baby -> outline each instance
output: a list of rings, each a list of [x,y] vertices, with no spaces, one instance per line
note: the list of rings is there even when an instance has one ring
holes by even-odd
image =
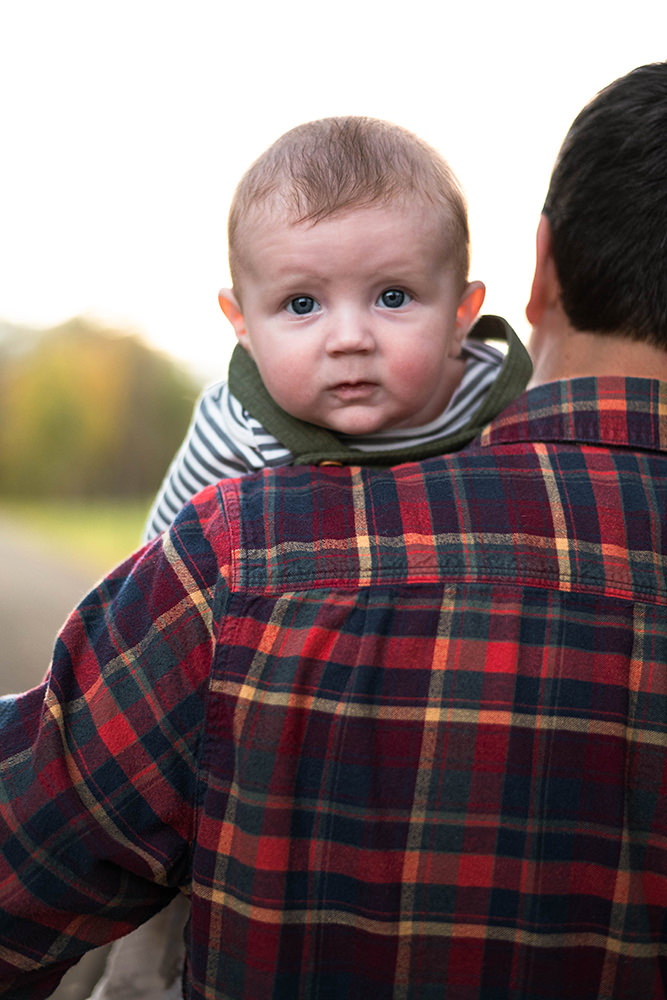
[[[250,167],[236,190],[229,215],[228,244],[233,288],[220,291],[219,301],[239,340],[231,361],[228,381],[211,386],[199,400],[189,432],[161,487],[148,519],[147,539],[164,530],[191,495],[218,479],[289,463],[393,464],[460,449],[523,390],[532,368],[524,348],[509,326],[498,317],[483,317],[468,338],[486,294],[482,282],[468,280],[469,240],[466,204],[458,182],[441,156],[413,134],[387,122],[355,117],[325,119],[300,126],[283,135]],[[506,356],[485,340],[507,340]]]
[[[146,539],[164,531],[190,496],[219,479],[291,463],[346,464],[394,464],[460,449],[523,390],[532,372],[528,355],[511,328],[499,317],[483,316],[469,337],[485,297],[481,281],[468,282],[469,240],[466,205],[458,182],[441,156],[413,134],[395,125],[368,118],[330,118],[299,126],[281,137],[250,167],[235,192],[229,216],[228,243],[233,288],[220,291],[219,301],[239,340],[230,364],[229,380],[208,388],[197,404],[192,424],[156,498],[146,527]],[[183,955],[182,926],[188,910],[183,898],[114,947],[105,977],[94,992],[94,1000],[171,1000],[181,995],[177,968]],[[506,355],[487,343],[485,339],[505,340]]]

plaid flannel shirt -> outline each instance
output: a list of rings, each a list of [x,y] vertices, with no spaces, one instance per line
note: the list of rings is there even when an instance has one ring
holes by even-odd
[[[58,641],[45,687],[1,703],[0,993],[16,999],[47,997],[65,968],[85,950],[130,930],[181,890],[192,893],[185,995],[200,1000],[290,998],[525,1000],[664,997],[667,948],[667,615],[666,611],[667,385],[636,379],[582,379],[534,388],[501,414],[473,447],[456,455],[385,470],[287,468],[209,487],[180,515],[171,531],[102,581],[71,616]]]

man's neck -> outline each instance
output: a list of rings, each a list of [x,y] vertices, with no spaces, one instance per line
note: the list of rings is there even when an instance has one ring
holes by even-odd
[[[540,326],[533,329],[528,345],[529,352],[533,360],[534,371],[528,388],[559,379],[582,377],[620,376],[656,379],[667,382],[667,351],[644,342],[635,341],[621,336],[575,331],[566,323],[559,323],[547,328]]]

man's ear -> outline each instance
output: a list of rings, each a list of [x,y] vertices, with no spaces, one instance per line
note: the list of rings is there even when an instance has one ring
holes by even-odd
[[[533,327],[537,326],[542,319],[546,310],[557,304],[560,298],[560,284],[558,280],[553,256],[550,224],[546,216],[542,215],[539,221],[536,238],[536,260],[535,269],[530,296],[525,312],[527,319]]]
[[[222,288],[218,294],[218,300],[221,308],[224,314],[234,329],[238,342],[246,350],[251,354],[249,339],[243,314],[236,297],[232,289]]]
[[[460,353],[462,342],[477,318],[484,302],[486,291],[485,285],[480,281],[474,281],[467,284],[459,301],[457,309],[455,331],[452,346],[451,356],[458,357]]]

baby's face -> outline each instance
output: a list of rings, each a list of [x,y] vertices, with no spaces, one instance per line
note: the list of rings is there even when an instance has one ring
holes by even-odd
[[[237,326],[238,339],[255,360],[267,389],[282,408],[299,418],[344,434],[362,435],[392,428],[416,427],[436,418],[445,407],[461,377],[460,344],[472,321],[460,303],[463,297],[452,261],[448,260],[442,220],[434,209],[416,202],[410,205],[382,205],[351,210],[316,223],[292,223],[266,211],[249,223],[243,237],[243,262],[240,286],[244,321]]]

